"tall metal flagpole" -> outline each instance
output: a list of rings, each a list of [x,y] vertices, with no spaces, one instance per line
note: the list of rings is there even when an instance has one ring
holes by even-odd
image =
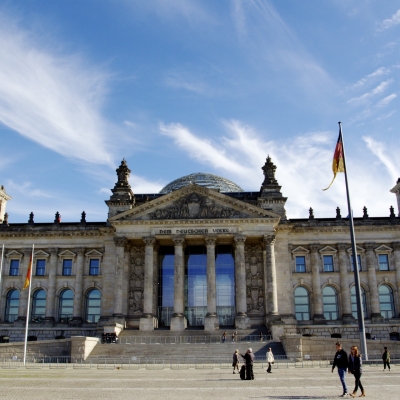
[[[28,299],[27,306],[26,325],[24,347],[23,364],[25,367],[26,363],[27,343],[29,324],[30,304],[31,291],[32,283],[33,260],[34,257],[34,243],[32,246],[32,254],[30,262],[32,263],[31,266],[29,277]],[[29,269],[29,264],[28,267]]]
[[[351,206],[347,175],[347,170],[343,136],[341,122],[339,124],[340,133],[342,140],[343,162],[344,168],[346,189],[348,208],[350,228],[351,241],[355,283],[356,295],[357,314],[358,320],[361,349],[361,352],[366,360],[368,360],[367,346],[366,342],[365,331],[364,318],[362,305],[360,284],[359,273],[359,269],[357,253],[354,230],[353,215]]]

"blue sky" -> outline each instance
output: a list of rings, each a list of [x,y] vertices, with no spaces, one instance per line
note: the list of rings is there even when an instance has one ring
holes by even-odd
[[[210,172],[230,179],[247,191],[258,191],[263,180],[262,167],[269,153],[277,167],[276,175],[287,201],[288,218],[306,218],[311,206],[316,217],[334,217],[337,205],[347,215],[344,175],[340,174],[329,191],[322,191],[332,179],[331,163],[338,132],[338,121],[342,122],[354,216],[361,216],[364,205],[371,216],[388,216],[390,205],[396,206],[395,195],[389,192],[400,175],[399,95],[400,73],[400,1],[263,1],[103,0],[69,1],[38,0],[6,1],[0,5],[0,180],[13,199],[6,204],[10,222],[27,222],[30,211],[34,212],[36,222],[52,222],[56,211],[61,213],[63,221],[79,221],[82,210],[86,211],[88,221],[105,221],[107,216],[106,201],[116,181],[115,169],[125,157],[132,172],[130,182],[135,193],[155,193],[172,180],[194,172]]]

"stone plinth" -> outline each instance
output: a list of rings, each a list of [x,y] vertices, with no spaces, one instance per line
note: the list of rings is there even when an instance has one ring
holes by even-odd
[[[178,317],[173,317],[171,318],[170,329],[172,331],[184,331],[187,327],[187,321],[185,317],[181,316],[176,316]]]
[[[140,318],[139,326],[139,330],[144,331],[152,331],[156,328],[158,328],[158,321],[156,318],[152,317],[142,317],[144,318]]]
[[[218,316],[206,316],[205,319],[204,326],[204,330],[207,331],[214,331],[219,329],[219,323]]]
[[[236,316],[235,319],[235,328],[238,329],[250,329],[251,327],[250,318],[246,316]]]

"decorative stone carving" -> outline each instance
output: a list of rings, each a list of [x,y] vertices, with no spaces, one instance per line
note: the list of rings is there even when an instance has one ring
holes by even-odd
[[[129,315],[138,315],[142,314],[143,310],[144,279],[145,251],[145,247],[137,247],[135,246],[131,248],[130,266],[129,285]]]
[[[215,201],[205,196],[200,195],[196,193],[192,193],[179,199],[170,206],[163,209],[159,209],[150,214],[150,219],[200,219],[223,218],[233,218],[239,216],[239,212],[235,210],[217,205]]]
[[[128,242],[126,238],[119,237],[115,237],[114,240],[115,246],[120,247],[125,247]]]
[[[263,260],[262,247],[259,243],[258,245],[249,245],[245,246],[245,256],[246,278],[246,295],[247,309],[248,313],[255,315],[264,313],[264,301],[263,278]]]

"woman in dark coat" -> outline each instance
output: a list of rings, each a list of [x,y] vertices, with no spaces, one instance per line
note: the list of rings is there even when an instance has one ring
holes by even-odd
[[[349,356],[349,365],[348,363],[349,373],[353,373],[355,380],[355,387],[353,393],[349,394],[353,397],[356,397],[356,393],[359,387],[361,389],[361,393],[360,397],[365,397],[365,392],[361,382],[362,368],[362,360],[361,355],[358,350],[357,346],[352,346],[350,355]]]

